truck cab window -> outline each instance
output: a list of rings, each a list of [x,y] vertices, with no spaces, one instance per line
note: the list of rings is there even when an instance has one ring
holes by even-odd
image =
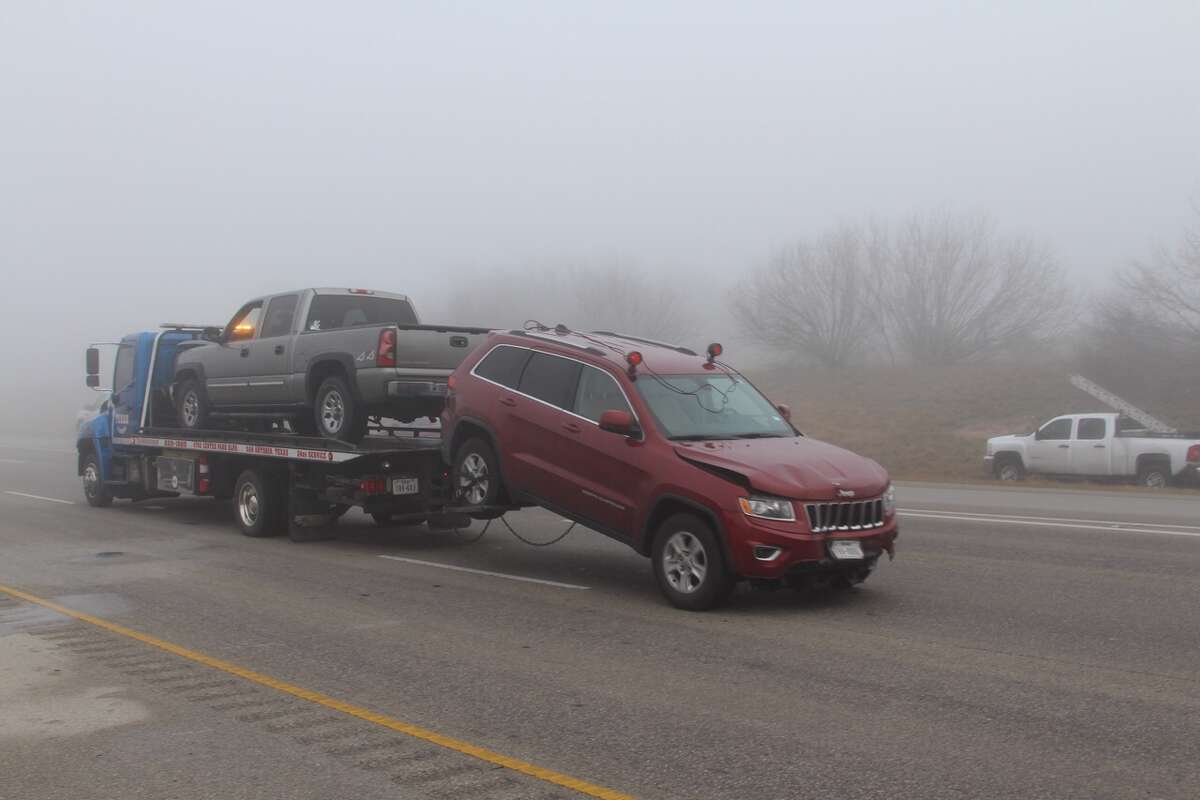
[[[577,384],[582,365],[578,362],[535,351],[525,369],[518,390],[523,393],[565,410],[572,408]]]
[[[135,350],[132,344],[121,344],[118,349],[114,367],[113,387],[114,392],[119,392],[133,383],[134,377],[134,362]]]
[[[607,373],[592,367],[583,367],[575,400],[575,413],[598,423],[604,411],[617,410],[633,413],[615,379]]]
[[[274,298],[270,302],[267,308],[265,320],[260,338],[283,336],[290,335],[299,295],[292,294]]]
[[[1072,422],[1071,418],[1059,418],[1048,423],[1039,430],[1037,437],[1040,440],[1065,440],[1070,439],[1071,434]]]
[[[257,331],[262,304],[258,302],[245,307],[235,316],[226,329],[226,341],[241,341],[253,339]]]
[[[1078,427],[1077,438],[1081,440],[1103,440],[1106,436],[1106,420],[1103,418],[1084,418],[1079,420]]]

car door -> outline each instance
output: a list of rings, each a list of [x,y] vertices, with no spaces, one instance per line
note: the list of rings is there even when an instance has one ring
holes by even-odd
[[[1028,446],[1027,451],[1029,456],[1028,471],[1047,474],[1066,474],[1070,473],[1071,447],[1071,438],[1073,431],[1073,417],[1060,417],[1049,422],[1036,432],[1034,439]]]
[[[289,294],[274,297],[267,300],[258,336],[244,344],[249,349],[246,392],[247,402],[256,405],[282,405],[288,402],[287,382],[291,355],[289,349],[293,343],[293,328],[300,294]]]
[[[112,399],[111,403],[113,428],[114,432],[119,435],[125,435],[135,432],[140,422],[140,411],[144,396],[139,392],[135,375],[136,339],[128,338],[120,343],[117,350],[113,371]]]
[[[1107,476],[1111,474],[1108,419],[1101,417],[1080,417],[1077,422],[1075,436],[1071,443],[1071,470],[1073,474],[1093,476]]]
[[[248,392],[248,378],[251,371],[250,358],[250,346],[256,335],[262,308],[262,300],[257,300],[243,306],[234,316],[224,330],[217,346],[204,349],[203,358],[207,394],[210,402],[215,406],[232,406],[248,404],[250,400]]]
[[[545,504],[570,513],[580,513],[581,507],[564,454],[570,437],[580,432],[583,422],[571,412],[582,364],[575,360],[534,350],[524,369],[515,396],[502,396],[499,401],[506,410],[510,458],[505,463],[511,484]]]

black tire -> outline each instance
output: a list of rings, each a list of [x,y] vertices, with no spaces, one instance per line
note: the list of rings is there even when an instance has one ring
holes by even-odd
[[[498,460],[491,446],[485,439],[473,438],[468,440],[459,447],[455,455],[451,476],[454,504],[467,508],[498,505],[503,489]]]
[[[661,591],[671,604],[683,610],[701,611],[713,608],[724,602],[733,591],[736,581],[727,564],[717,535],[706,521],[694,514],[681,513],[672,516],[662,523],[656,531],[652,551],[653,570]]]
[[[233,499],[234,522],[244,535],[254,538],[276,536],[285,531],[288,513],[287,500],[282,481],[277,476],[249,468],[240,474],[235,483]]]
[[[390,512],[371,512],[370,515],[378,527],[391,527],[393,516]]]
[[[89,505],[98,508],[105,508],[112,505],[113,498],[102,482],[99,461],[95,455],[91,454],[86,458],[83,468],[82,478],[85,497]]]
[[[1020,481],[1025,479],[1026,474],[1021,457],[1009,454],[997,457],[993,469],[993,473],[995,478],[1002,481]]]
[[[1139,467],[1137,479],[1140,486],[1151,488],[1160,489],[1169,487],[1171,482],[1171,475],[1169,466],[1165,463],[1159,462],[1150,462]]]
[[[337,439],[356,444],[365,436],[367,427],[367,417],[345,379],[340,376],[330,376],[323,380],[314,396],[313,417],[317,434],[325,438]]]
[[[175,396],[176,402],[176,415],[178,427],[189,430],[201,430],[207,427],[210,408],[204,385],[198,379],[190,378],[179,385]]]

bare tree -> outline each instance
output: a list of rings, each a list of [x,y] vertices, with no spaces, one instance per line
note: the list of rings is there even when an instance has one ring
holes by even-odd
[[[754,272],[747,288],[733,304],[734,314],[748,336],[772,347],[800,354],[826,367],[843,367],[859,356],[875,327],[875,314],[870,301],[870,272],[878,251],[870,233],[864,228],[844,225],[810,242],[803,241],[776,252],[769,262]]]
[[[1120,276],[1119,283],[1131,294],[1135,301],[1149,307],[1150,311],[1158,314],[1174,323],[1177,328],[1193,337],[1200,334],[1200,201],[1193,204],[1193,220],[1174,249],[1160,247],[1154,252],[1149,261],[1137,262]]]
[[[1063,307],[1066,296],[1061,270],[1047,249],[1027,239],[997,236],[988,220],[982,217],[957,218],[945,215],[912,218],[888,240],[888,250],[877,283],[879,305],[886,314],[888,332],[899,347],[917,363],[945,365],[959,363],[1034,344],[1061,328],[1070,316]]]

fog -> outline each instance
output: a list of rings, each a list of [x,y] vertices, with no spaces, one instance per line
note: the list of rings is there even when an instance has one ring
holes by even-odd
[[[513,324],[513,316],[564,306],[528,280],[519,309],[456,301],[500,271],[520,287],[522,276],[579,264],[611,265],[681,291],[715,329],[727,325],[729,301],[745,272],[784,244],[849,219],[890,218],[927,210],[989,215],[1002,229],[1051,246],[1076,297],[1101,289],[1120,266],[1179,233],[1200,184],[1200,12],[1194,0],[1176,2],[938,3],[462,3],[114,3],[7,3],[0,20],[0,215],[2,434],[69,428],[82,398],[82,348],[169,320],[222,324],[242,301],[258,293],[315,285],[365,286],[409,293],[429,318],[475,324]]]

